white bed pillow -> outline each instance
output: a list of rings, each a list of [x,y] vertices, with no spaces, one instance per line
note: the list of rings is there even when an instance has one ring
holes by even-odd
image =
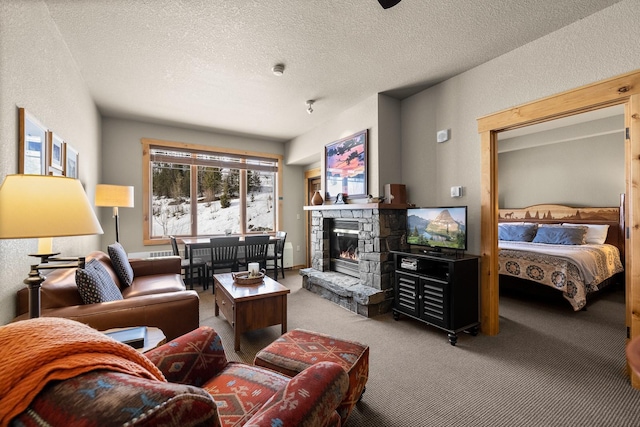
[[[585,224],[563,223],[562,226],[574,227],[578,227],[580,226],[587,227],[587,230],[585,240],[585,244],[604,244],[606,240],[608,232],[609,225],[605,224]]]

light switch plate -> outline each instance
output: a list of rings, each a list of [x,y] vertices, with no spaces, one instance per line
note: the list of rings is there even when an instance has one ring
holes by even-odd
[[[452,186],[450,190],[451,192],[451,197],[453,198],[462,196],[462,186]]]

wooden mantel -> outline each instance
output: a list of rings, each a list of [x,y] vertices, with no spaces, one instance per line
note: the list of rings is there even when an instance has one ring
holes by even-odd
[[[380,203],[347,203],[343,204],[331,204],[315,205],[303,206],[303,209],[308,211],[315,210],[350,210],[373,209],[406,209],[413,206],[412,205],[406,204]]]

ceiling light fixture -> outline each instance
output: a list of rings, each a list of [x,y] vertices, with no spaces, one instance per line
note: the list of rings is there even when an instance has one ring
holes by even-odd
[[[284,74],[284,70],[285,68],[284,64],[277,64],[273,66],[272,70],[273,74],[277,76],[281,76]]]
[[[314,110],[313,110],[312,106],[315,102],[315,100],[307,100],[306,102],[307,110],[308,114],[312,114]]]

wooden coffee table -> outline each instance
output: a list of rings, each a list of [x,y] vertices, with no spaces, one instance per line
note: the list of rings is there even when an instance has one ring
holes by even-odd
[[[214,275],[215,309],[215,317],[221,311],[234,330],[234,351],[240,351],[240,335],[245,332],[270,326],[282,324],[282,335],[287,331],[287,295],[291,291],[266,275],[262,283],[251,285],[239,285],[235,283],[231,273]]]

